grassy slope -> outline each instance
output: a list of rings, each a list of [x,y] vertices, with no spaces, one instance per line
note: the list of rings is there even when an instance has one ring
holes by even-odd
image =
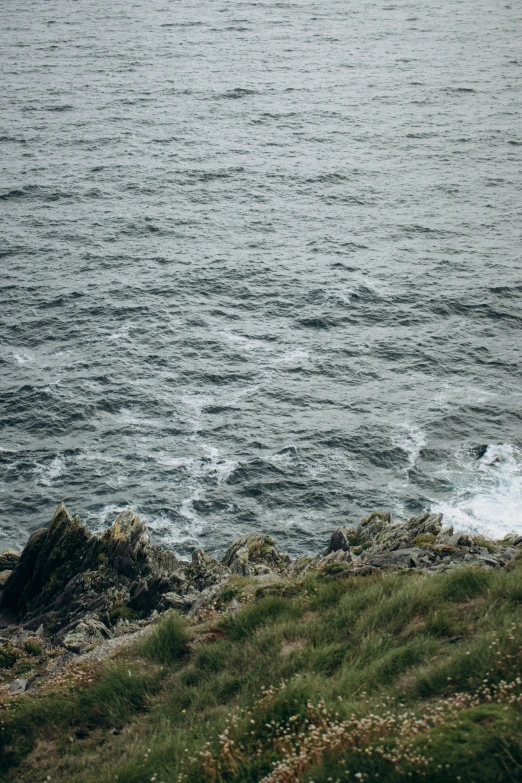
[[[215,781],[284,783],[288,781],[403,780],[521,781],[522,769],[522,561],[517,561],[512,569],[500,572],[464,568],[436,575],[409,572],[366,578],[309,577],[302,582],[271,587],[236,614],[216,616],[205,628],[192,626],[172,613],[148,640],[96,671],[79,675],[80,683],[64,684],[39,697],[20,697],[0,713],[3,781],[58,781],[140,783]],[[235,589],[254,592],[253,580],[236,579]]]

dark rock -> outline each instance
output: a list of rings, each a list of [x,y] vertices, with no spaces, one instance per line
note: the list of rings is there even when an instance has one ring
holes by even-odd
[[[18,605],[18,600],[24,590],[31,581],[37,559],[48,532],[48,529],[39,529],[31,535],[17,565],[8,579],[5,585],[2,598],[2,604],[7,605]]]
[[[43,624],[46,634],[56,643],[63,643],[68,634],[75,633],[79,623],[89,618],[109,628],[114,607],[125,606],[148,613],[160,605],[164,594],[169,592],[186,593],[188,588],[181,564],[173,553],[153,544],[149,533],[139,518],[129,511],[121,512],[112,527],[102,537],[91,535],[77,518],[73,519],[63,504],[59,504],[49,528],[38,531],[32,535],[16,567],[6,581],[2,602],[15,606],[23,618],[25,627],[32,630]],[[73,640],[72,644],[75,649],[81,645]],[[90,621],[90,633],[94,626]]]
[[[513,544],[515,546],[520,546],[522,543],[522,536],[518,536],[514,539]]]
[[[327,555],[340,550],[345,551],[349,551],[352,543],[355,539],[356,536],[355,531],[347,528],[339,528],[333,532],[330,539],[329,545],[326,552]]]

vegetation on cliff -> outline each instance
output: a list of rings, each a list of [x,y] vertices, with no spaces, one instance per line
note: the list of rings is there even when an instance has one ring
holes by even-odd
[[[83,660],[67,665],[31,694],[4,696],[0,713],[1,767],[4,781],[76,781],[80,783],[176,783],[208,781],[216,783],[275,783],[352,781],[519,781],[522,777],[522,563],[517,556],[502,570],[466,564],[441,572],[416,569],[354,573],[345,579],[346,563],[337,560],[299,575],[233,576],[212,603],[193,618],[184,618],[173,611],[110,661]]]

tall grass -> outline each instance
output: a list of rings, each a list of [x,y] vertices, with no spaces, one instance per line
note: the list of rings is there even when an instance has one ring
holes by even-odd
[[[16,766],[40,738],[60,740],[79,717],[86,726],[126,726],[118,739],[89,750],[76,749],[73,760],[57,750],[49,759],[49,769],[59,756],[63,770],[52,780],[94,783],[139,783],[150,779],[157,783],[227,783],[367,780],[492,781],[522,780],[522,562],[511,570],[497,572],[467,568],[433,575],[412,572],[348,579],[326,574],[295,582],[291,598],[286,585],[229,616],[214,618],[211,641],[189,642],[194,632],[183,618],[173,612],[121,663],[88,688],[74,689],[70,697],[47,697],[34,704],[22,702],[4,718],[7,745],[22,748],[10,763]],[[21,764],[7,780],[32,780]],[[129,666],[143,675],[142,681],[124,674]]]

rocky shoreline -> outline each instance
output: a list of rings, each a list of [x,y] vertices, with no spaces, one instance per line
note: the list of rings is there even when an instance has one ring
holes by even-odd
[[[71,516],[63,503],[59,505],[48,527],[34,531],[21,555],[10,549],[0,553],[0,680],[12,695],[34,688],[45,672],[56,671],[68,661],[120,646],[126,640],[141,634],[171,608],[195,618],[206,607],[219,603],[233,577],[250,577],[259,580],[260,585],[296,579],[310,572],[332,579],[358,578],[391,570],[420,569],[429,574],[466,565],[482,568],[504,568],[522,554],[522,536],[511,535],[499,542],[459,533],[442,525],[442,515],[426,513],[406,521],[393,521],[389,512],[373,512],[354,528],[339,528],[333,532],[326,551],[313,557],[292,558],[280,552],[269,535],[249,533],[234,542],[219,561],[198,548],[193,551],[191,563],[179,559],[175,553],[153,543],[145,524],[130,509],[121,513],[105,534],[91,534],[78,518]],[[228,605],[228,611],[239,607],[233,596]]]

